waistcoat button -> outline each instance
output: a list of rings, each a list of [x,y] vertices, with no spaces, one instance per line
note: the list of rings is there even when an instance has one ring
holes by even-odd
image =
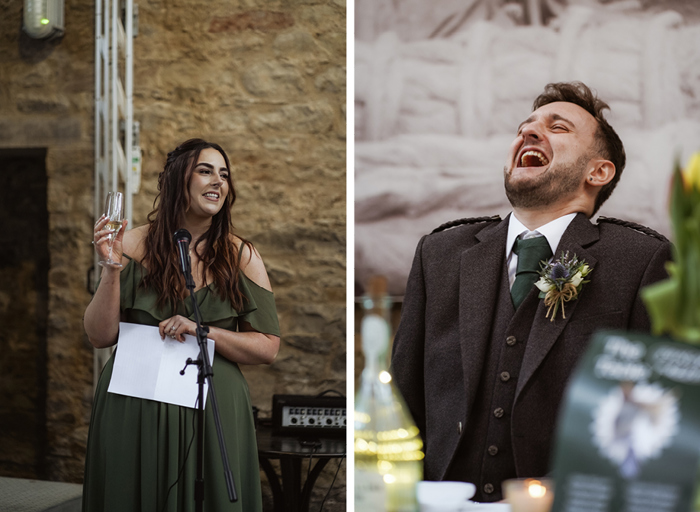
[[[494,491],[494,487],[492,484],[488,483],[484,485],[483,489],[484,493],[489,494],[493,493]]]
[[[505,372],[501,372],[500,377],[501,381],[506,382],[509,380],[510,380],[510,376],[509,372],[503,371]]]
[[[496,418],[501,418],[504,414],[504,409],[499,407],[500,408],[496,408],[493,413]]]
[[[498,447],[494,445],[492,445],[488,447],[488,451],[489,455],[494,456],[498,453]]]
[[[508,336],[506,339],[506,344],[509,346],[514,346],[517,342],[517,340],[515,336]]]

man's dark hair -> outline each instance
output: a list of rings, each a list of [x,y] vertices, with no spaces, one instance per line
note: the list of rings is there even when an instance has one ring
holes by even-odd
[[[533,111],[545,105],[556,102],[569,102],[579,106],[591,114],[597,122],[598,127],[594,135],[595,141],[595,149],[599,155],[613,163],[615,167],[615,175],[611,181],[600,189],[595,201],[593,215],[597,212],[600,207],[610,196],[613,190],[619,181],[626,162],[626,154],[621,140],[615,131],[605,118],[602,111],[610,108],[608,104],[599,99],[584,83],[576,81],[574,82],[564,82],[547,84],[543,93],[536,98],[533,104]]]

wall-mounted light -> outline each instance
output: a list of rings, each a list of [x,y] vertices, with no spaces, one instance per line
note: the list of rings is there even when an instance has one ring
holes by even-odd
[[[62,36],[64,32],[64,0],[24,0],[23,29],[30,37],[37,39],[50,39]]]

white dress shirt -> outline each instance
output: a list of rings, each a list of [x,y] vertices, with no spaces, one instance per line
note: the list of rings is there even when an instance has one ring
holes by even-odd
[[[509,218],[508,234],[506,244],[506,259],[508,266],[508,273],[510,288],[513,285],[517,268],[518,256],[512,251],[515,240],[519,237],[525,239],[539,236],[543,236],[547,239],[553,254],[555,254],[561,238],[570,223],[576,215],[576,213],[567,214],[552,221],[531,231],[520,222],[513,213]]]

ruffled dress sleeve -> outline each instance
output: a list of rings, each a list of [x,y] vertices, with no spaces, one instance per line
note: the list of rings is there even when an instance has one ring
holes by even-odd
[[[247,322],[258,332],[280,336],[279,325],[273,293],[259,286],[240,271],[239,288],[243,296],[243,306],[240,311],[235,310],[228,300],[222,300],[214,284],[208,286],[196,291],[194,296],[198,304],[204,325],[218,327],[234,331],[238,330],[239,319]],[[174,312],[168,305],[160,309],[157,304],[157,295],[152,289],[145,289],[139,285],[147,270],[136,261],[127,256],[129,262],[121,272],[120,277],[121,300],[120,307],[128,322],[146,325],[156,325],[175,314],[179,314],[194,321],[194,310],[190,297],[179,304]]]
[[[240,276],[239,287],[245,298],[243,310],[240,313],[240,319],[245,321],[251,325],[255,330],[265,334],[280,336],[279,324],[273,292],[261,287],[251,280],[241,271]]]

